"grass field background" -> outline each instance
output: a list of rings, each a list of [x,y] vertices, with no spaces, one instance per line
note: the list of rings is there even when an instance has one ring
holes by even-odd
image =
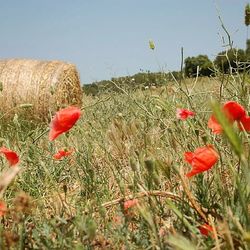
[[[211,99],[223,103],[232,99],[240,103],[249,110],[249,84],[246,76],[237,75],[223,75],[213,78],[186,79],[159,87],[133,91],[117,86],[117,93],[104,93],[95,97],[83,95],[82,115],[76,126],[53,142],[48,141],[48,124],[37,124],[16,115],[12,121],[7,121],[2,117],[0,135],[1,143],[17,152],[20,156],[21,171],[2,197],[8,206],[8,212],[2,217],[0,249],[213,249],[248,249],[250,236],[249,209],[249,184],[248,180],[249,138],[248,134],[233,127],[233,134],[243,147],[243,153],[239,156],[230,135],[213,135],[207,125],[207,121],[212,112]],[[192,168],[184,160],[183,154],[212,143],[221,156],[219,162],[210,170],[188,179],[184,175]],[[176,118],[176,108],[186,108],[196,112],[195,117],[182,121]],[[52,157],[60,148],[73,149],[73,154],[58,161]],[[201,233],[199,227],[207,223],[214,229],[207,236]],[[125,207],[126,201],[136,200],[136,204],[130,208]],[[8,166],[2,157],[2,170]]]

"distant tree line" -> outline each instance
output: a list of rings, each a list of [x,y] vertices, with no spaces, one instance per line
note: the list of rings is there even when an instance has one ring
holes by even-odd
[[[142,71],[138,73],[131,76],[130,76],[111,78],[111,80],[104,80],[92,83],[92,84],[83,85],[83,89],[85,94],[94,96],[105,93],[116,92],[121,92],[120,88],[121,88],[125,90],[132,90],[149,88],[153,86],[159,87],[160,86],[165,85],[170,81],[172,81],[173,77],[179,78],[181,74],[180,73],[180,72],[175,71],[170,73],[158,72],[143,71],[141,70]],[[118,89],[117,86],[119,86],[119,87]]]
[[[187,57],[184,62],[186,67],[184,68],[186,77],[193,77],[197,75],[202,76],[211,76],[215,74],[216,70],[218,70],[223,73],[227,74],[228,73],[241,72],[248,69],[250,65],[250,41],[248,38],[247,42],[247,46],[246,50],[233,48],[228,50],[223,51],[217,54],[213,62],[209,59],[207,55],[199,55],[195,57]]]
[[[85,85],[83,87],[85,94],[94,96],[105,93],[116,92],[122,91],[116,86],[118,86],[123,89],[128,90],[144,89],[153,86],[159,87],[173,81],[173,79],[180,80],[183,76],[187,77],[206,76],[215,76],[218,71],[226,74],[230,73],[246,71],[250,66],[250,39],[248,39],[247,42],[246,50],[233,48],[228,50],[223,51],[217,54],[217,55],[213,61],[210,60],[207,55],[200,55],[191,57],[187,57],[184,61],[184,68],[183,72],[177,71],[173,71],[168,73],[160,72],[141,71],[135,75],[122,77],[111,78],[111,80],[104,80]]]
[[[221,52],[217,55],[213,62],[209,59],[207,55],[200,55],[193,57],[187,57],[184,62],[185,66],[184,71],[185,69],[185,76],[189,77],[198,76],[196,75],[203,76],[211,76],[216,72],[229,73],[240,72],[248,70],[250,63],[250,41],[248,38],[248,28],[250,24],[250,5],[246,3],[245,10],[245,19],[244,21],[247,28],[246,48],[245,50],[232,48]]]

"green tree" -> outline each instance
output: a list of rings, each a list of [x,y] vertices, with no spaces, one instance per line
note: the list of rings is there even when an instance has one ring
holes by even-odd
[[[212,68],[213,66],[211,61],[208,57],[207,55],[199,55],[195,57],[187,57],[184,62],[185,66],[185,75],[189,77],[196,76],[197,72],[198,72],[200,76],[210,76],[212,73]]]
[[[249,63],[250,59],[250,39],[247,39],[246,46],[246,50],[245,54],[246,52],[246,57]]]
[[[247,28],[247,41],[248,39],[248,27],[250,24],[250,6],[248,3],[245,7],[245,24]]]
[[[250,24],[250,7],[249,2],[245,7],[245,24],[247,29],[246,42],[246,53],[248,61],[249,61],[250,57],[250,40],[248,38],[248,27]]]
[[[241,65],[247,61],[247,56],[244,50],[240,49],[236,49],[234,48],[229,50],[220,52],[216,57],[214,61],[214,63],[220,71],[224,73],[228,73],[236,71],[236,70],[241,71],[245,68]]]

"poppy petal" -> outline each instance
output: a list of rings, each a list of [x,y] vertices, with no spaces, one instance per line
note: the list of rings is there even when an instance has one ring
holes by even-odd
[[[194,156],[194,153],[192,152],[185,152],[184,157],[185,157],[185,161],[186,161],[191,164]]]
[[[250,131],[250,117],[246,116],[244,117],[242,117],[239,123],[239,128],[242,130]]]
[[[49,133],[49,140],[51,141],[55,139],[61,134],[63,133],[63,131],[51,129]]]
[[[7,211],[7,207],[5,202],[4,201],[0,201],[0,217],[4,216]]]
[[[192,176],[205,171],[209,170],[218,160],[219,156],[217,152],[214,149],[212,145],[206,145],[208,146],[201,147],[196,149],[193,153],[189,152],[186,152],[184,155],[184,159],[192,166],[192,170],[185,175],[188,177],[192,177]]]
[[[219,124],[214,115],[213,115],[209,118],[208,123],[208,128],[210,128],[214,134],[221,134],[223,130],[221,125]]]
[[[232,101],[228,101],[230,102],[226,102],[223,107],[223,110],[229,119],[233,121],[240,120],[241,118],[246,116],[246,112],[243,106],[242,106],[236,102]]]
[[[3,153],[8,161],[10,165],[11,166],[12,166],[16,165],[19,161],[19,156],[14,151],[10,150],[5,147],[1,147],[0,149],[0,153]]]
[[[204,224],[198,227],[198,228],[201,234],[207,237],[207,236],[212,235],[210,236],[214,237],[214,234],[212,226],[211,226],[208,224]]]
[[[238,103],[234,101],[229,101],[224,104],[222,109],[229,121],[230,122],[239,121],[245,118],[246,116],[246,112],[243,106],[242,106]],[[209,118],[208,122],[208,126],[212,131],[215,134],[221,134],[223,130],[221,126],[213,115]],[[239,127],[241,128],[240,125]]]
[[[57,112],[50,124],[49,139],[51,141],[55,139],[60,135],[65,132],[66,132],[71,129],[80,117],[81,113],[81,110],[77,107],[68,107]]]
[[[199,168],[192,168],[192,170],[185,175],[189,178],[195,175],[200,173],[201,172]]]
[[[138,199],[131,199],[133,200],[128,200],[124,202],[124,209],[125,211],[132,207],[137,206],[139,202]]]
[[[182,109],[178,108],[177,107],[176,114],[177,119],[185,120],[190,117],[192,117],[196,114],[194,112],[186,109]]]
[[[59,150],[55,155],[54,153],[53,158],[57,160],[59,160],[64,157],[66,157],[72,154],[73,150],[68,150],[70,151],[64,150]]]

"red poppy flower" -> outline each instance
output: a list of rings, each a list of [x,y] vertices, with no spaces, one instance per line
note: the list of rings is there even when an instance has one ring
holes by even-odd
[[[54,159],[59,160],[64,157],[66,157],[72,154],[73,150],[69,150],[69,151],[62,149],[64,150],[60,150],[55,154],[53,156]]]
[[[239,122],[239,128],[242,130],[250,131],[250,118],[249,116],[245,116],[244,118],[243,116]]]
[[[6,206],[5,202],[1,201],[0,202],[0,217],[4,216],[7,210],[7,206]]]
[[[214,237],[214,234],[212,226],[211,226],[208,224],[204,224],[198,227],[198,228],[201,234],[207,237],[207,236],[212,235],[210,236]]]
[[[186,161],[190,164],[192,165],[192,170],[188,173],[185,175],[190,178],[192,176],[208,170],[218,161],[219,157],[218,153],[215,151],[212,145],[208,145],[203,147],[198,148],[193,152],[187,152],[184,154],[185,160]]]
[[[193,117],[195,114],[194,112],[186,109],[182,109],[178,108],[177,107],[176,114],[177,119],[185,120],[189,117]]]
[[[235,121],[239,122],[240,121],[246,117],[246,112],[244,108],[239,104],[238,103],[233,101],[229,101],[224,104],[222,110],[226,116],[228,118],[229,122],[233,123]],[[213,133],[217,134],[221,134],[223,130],[223,129],[219,123],[214,116],[213,114],[209,119],[208,122],[208,126],[212,131]],[[243,126],[244,128],[244,125]]]
[[[213,114],[209,119],[208,122],[208,128],[210,128],[214,134],[221,134],[223,130],[222,126],[220,125],[214,116]]]
[[[244,108],[239,104],[238,103],[233,101],[228,101],[230,102],[226,102],[223,107],[223,111],[224,111],[229,120],[236,121],[240,120],[242,117],[246,116],[246,112]]]
[[[5,147],[1,147],[0,149],[0,153],[3,153],[8,161],[10,165],[11,166],[12,166],[16,165],[19,161],[19,156],[14,151],[10,150]]]
[[[81,113],[81,111],[79,108],[75,107],[68,107],[57,112],[50,124],[49,140],[51,141],[55,139],[61,134],[71,129],[80,117]]]
[[[135,206],[138,205],[138,199],[130,199],[132,200],[128,200],[124,202],[124,210],[126,211],[130,208]]]

